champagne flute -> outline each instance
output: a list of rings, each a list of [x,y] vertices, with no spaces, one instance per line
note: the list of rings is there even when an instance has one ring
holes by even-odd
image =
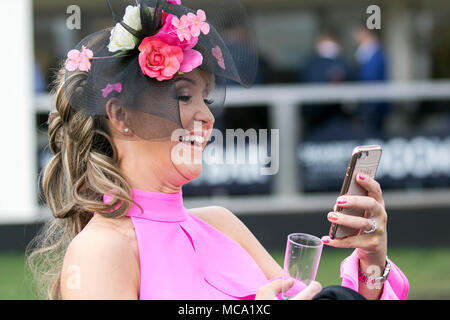
[[[286,291],[282,290],[282,298],[287,300],[295,296],[312,282],[315,280],[323,247],[323,243],[321,239],[312,235],[301,233],[293,233],[288,235],[284,262],[283,281],[283,289],[284,287],[284,282],[292,279],[295,283]]]

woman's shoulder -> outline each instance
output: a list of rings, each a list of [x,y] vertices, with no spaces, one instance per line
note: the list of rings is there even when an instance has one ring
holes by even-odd
[[[131,241],[125,232],[126,228],[116,221],[112,222],[94,217],[82,231],[73,238],[68,247],[64,258],[61,275],[61,285],[63,296],[70,298],[85,298],[90,297],[97,298],[126,298],[135,295],[139,285],[139,265]],[[79,286],[74,285],[79,282]]]
[[[138,258],[138,248],[133,224],[130,218],[126,216],[119,218],[106,218],[98,214],[96,214],[85,227],[73,240],[70,245],[73,247],[82,247],[86,245],[93,246],[91,245],[97,246],[92,249],[108,249],[120,255],[126,255],[131,254],[136,258]],[[118,249],[124,249],[118,253]]]
[[[99,249],[111,249],[126,248],[130,242],[129,235],[127,235],[126,230],[125,223],[120,223],[117,221],[111,221],[114,219],[107,219],[96,215],[91,220],[84,228],[81,232],[76,235],[69,245],[68,250],[72,249],[73,250],[87,246],[92,250]]]
[[[196,217],[200,219],[231,238],[235,241],[239,243],[241,242],[239,230],[243,227],[243,223],[233,212],[226,208],[219,206],[216,205],[212,206],[203,207],[188,209],[188,211]]]

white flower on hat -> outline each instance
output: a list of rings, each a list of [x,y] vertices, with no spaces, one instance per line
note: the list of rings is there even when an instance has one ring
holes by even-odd
[[[108,46],[109,51],[112,52],[127,50],[133,50],[137,44],[137,38],[130,33],[118,22],[115,27],[111,31],[110,42]]]
[[[111,32],[110,42],[108,46],[109,51],[112,52],[128,50],[134,49],[138,43],[138,39],[130,33],[118,22]],[[140,6],[132,6],[127,6],[125,14],[123,18],[123,22],[130,27],[137,31],[142,31],[142,25],[140,15]],[[155,8],[148,8],[153,15]]]
[[[126,7],[126,10],[125,15],[123,19],[124,23],[131,27],[132,28],[138,31],[142,30],[142,26],[140,16],[140,6],[134,7],[130,5]]]

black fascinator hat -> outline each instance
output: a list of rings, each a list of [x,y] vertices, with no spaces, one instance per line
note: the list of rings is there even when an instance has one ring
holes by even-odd
[[[176,0],[107,0],[107,4],[115,23],[113,27],[96,32],[83,39],[67,56],[64,89],[71,106],[78,111],[93,115],[102,115],[107,117],[106,105],[112,98],[131,113],[127,125],[136,135],[144,139],[167,139],[175,129],[182,128],[179,103],[175,83],[176,77],[190,72],[198,68],[212,75],[213,82],[207,101],[213,106],[222,106],[225,100],[227,79],[249,88],[255,78],[257,66],[257,55],[255,38],[252,34],[247,15],[244,8],[238,0],[216,0],[212,1]]]

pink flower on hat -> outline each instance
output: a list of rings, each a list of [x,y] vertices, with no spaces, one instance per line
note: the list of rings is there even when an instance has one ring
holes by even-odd
[[[180,66],[180,71],[186,73],[190,72],[194,69],[199,66],[203,63],[203,57],[201,53],[193,49],[198,42],[198,37],[191,37],[188,41],[184,36],[182,40],[178,37],[176,28],[172,23],[174,19],[178,19],[181,22],[188,18],[187,17],[179,19],[174,15],[170,14],[163,14],[163,26],[160,30],[154,37],[172,46],[176,46],[180,47],[183,51],[183,60]]]
[[[167,0],[167,2],[177,5],[181,5],[181,0]]]
[[[200,9],[198,10],[197,11],[197,16],[192,13],[188,13],[187,16],[188,22],[190,26],[191,35],[194,37],[199,37],[200,33],[202,33],[206,35],[210,32],[210,28],[209,24],[205,22],[206,20],[206,15],[204,11]]]
[[[198,17],[192,13],[190,17],[184,15],[179,18],[172,14],[163,13],[163,26],[156,35],[144,39],[141,43],[139,47],[140,52],[138,61],[144,74],[159,81],[171,79],[178,72],[189,73],[203,63],[203,57],[201,53],[193,49],[198,42],[198,36],[201,32],[208,33],[210,29],[208,24],[204,22],[207,19],[205,14],[202,10],[198,10]],[[192,31],[192,26],[200,29]],[[193,37],[193,33],[198,35]]]
[[[163,26],[155,36],[157,38],[162,41],[172,45],[178,46],[182,48],[182,50],[192,49],[198,42],[198,37],[191,37],[188,41],[183,35],[183,40],[180,40],[179,36],[178,36],[176,27],[172,23],[173,19],[178,19],[175,15],[163,13]],[[174,23],[177,24],[177,22]]]
[[[206,15],[203,10],[199,9],[196,15],[192,13],[188,13],[187,15],[184,15],[179,18],[175,16],[171,19],[171,25],[174,26],[176,31],[180,41],[189,40],[193,37],[198,38],[202,32],[205,35],[210,32],[210,27],[206,20]]]
[[[180,18],[180,19],[174,15],[171,21],[171,24],[176,28],[176,32],[179,39],[181,41],[187,40],[187,41],[191,40],[192,36],[189,27],[188,23],[188,19],[186,15],[185,15]]]
[[[177,46],[172,46],[154,37],[146,37],[141,43],[139,47],[140,53],[138,59],[142,72],[146,75],[152,78],[155,78],[159,81],[170,80],[179,70],[184,57],[182,49]]]
[[[222,51],[219,46],[217,46],[212,49],[212,54],[216,59],[218,64],[221,68],[225,70],[226,69],[224,60],[223,56]]]
[[[65,68],[69,71],[73,71],[77,70],[84,71],[86,72],[90,70],[91,65],[90,61],[93,57],[93,52],[90,50],[85,48],[85,46],[82,46],[82,51],[76,50],[71,50],[69,51],[67,56],[69,60],[66,64]]]
[[[180,70],[179,71],[186,73],[190,72],[199,66],[203,63],[203,57],[201,53],[195,50],[191,49],[183,51],[184,57],[183,61],[180,66]]]

